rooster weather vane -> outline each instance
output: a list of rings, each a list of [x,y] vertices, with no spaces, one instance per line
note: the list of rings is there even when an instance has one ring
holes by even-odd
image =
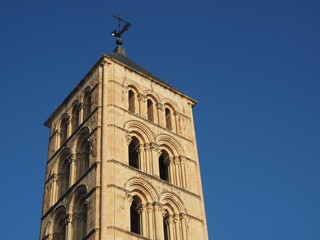
[[[111,16],[117,19],[118,21],[118,30],[116,29],[113,31],[112,31],[111,35],[118,38],[116,41],[117,46],[118,45],[122,45],[123,41],[121,38],[122,34],[129,29],[131,25],[130,23],[126,21],[121,18],[120,17],[120,13],[118,17],[111,14]],[[125,23],[125,24],[122,28],[121,30],[121,22]]]

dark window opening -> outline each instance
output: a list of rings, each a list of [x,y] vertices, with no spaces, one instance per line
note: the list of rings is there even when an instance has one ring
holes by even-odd
[[[62,120],[61,127],[60,144],[61,142],[60,146],[61,145],[66,141],[67,137],[68,123],[66,118]]]
[[[153,111],[154,111],[153,107],[153,103],[152,100],[148,99],[147,102],[147,108],[148,120],[153,121],[154,121],[154,115]]]
[[[83,119],[86,119],[89,115],[90,114],[92,109],[91,110],[92,105],[92,101],[90,92],[87,92],[84,97],[84,104],[83,108],[84,106],[83,113]]]
[[[164,235],[164,240],[169,240],[169,235],[168,235],[169,233],[168,224],[167,220],[168,222],[168,215],[167,213],[163,219],[163,223]]]
[[[137,208],[138,208],[139,200],[138,198],[132,201],[132,204],[130,208],[130,226],[131,232],[133,232],[139,234],[141,233],[140,228],[140,215]]]
[[[139,169],[139,154],[138,150],[140,145],[139,140],[135,137],[133,137],[131,143],[130,141],[128,152],[129,150],[129,165],[138,169]]]
[[[166,128],[170,130],[172,130],[172,126],[171,113],[170,109],[166,108],[165,107],[165,112],[166,124]]]
[[[133,112],[134,114],[135,110],[135,96],[133,91],[131,90],[129,90],[129,99],[128,97],[129,103],[129,111]]]
[[[162,151],[162,153],[159,158],[159,168],[160,178],[166,181],[169,181],[168,163],[167,161],[169,160],[169,156],[167,152],[166,151]]]
[[[75,106],[73,109],[72,114],[72,132],[76,131],[75,130],[79,125],[79,106]]]

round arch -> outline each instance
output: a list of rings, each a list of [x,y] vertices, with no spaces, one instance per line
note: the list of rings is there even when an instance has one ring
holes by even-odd
[[[177,156],[184,155],[183,152],[184,152],[182,147],[181,146],[179,142],[169,135],[165,134],[161,134],[156,137],[156,142],[160,147],[161,148],[166,149],[164,150],[169,150],[173,155]]]
[[[183,201],[177,195],[172,192],[166,192],[162,193],[159,199],[159,202],[163,204],[165,209],[167,209],[171,214],[176,213],[185,213],[185,209]]]
[[[144,124],[138,121],[134,120],[128,120],[124,125],[124,129],[125,129],[129,132],[134,134],[138,134],[138,136],[142,137],[144,143],[154,142],[155,138],[151,130]]]
[[[134,178],[130,178],[126,183],[124,187],[128,190],[131,195],[136,195],[141,199],[144,204],[148,202],[151,203],[158,200],[158,195],[156,189],[149,183],[141,178],[133,177]]]

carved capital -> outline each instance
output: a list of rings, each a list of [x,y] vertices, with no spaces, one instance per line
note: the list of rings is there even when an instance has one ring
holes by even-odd
[[[147,100],[147,96],[140,94],[138,96],[138,100],[144,102]]]
[[[158,202],[155,202],[152,204],[155,210],[155,211],[160,212],[164,211],[163,210],[163,204],[162,204]]]
[[[146,206],[146,208],[148,212],[152,212],[154,208],[153,209],[153,204],[151,203],[147,203]]]
[[[179,216],[181,221],[186,220],[186,214],[184,213],[180,213]]]
[[[132,139],[132,137],[130,133],[126,133],[126,137],[125,135],[127,143],[129,145]]]
[[[186,158],[183,156],[179,156],[179,159],[181,163],[185,163],[186,162]]]
[[[173,164],[173,158],[169,157],[167,157],[164,161],[164,163],[168,166]]]
[[[180,218],[179,214],[174,214],[173,217],[173,221],[176,222],[174,223],[179,222]]]
[[[129,202],[130,206],[133,200],[133,198],[131,194],[127,193],[126,194],[126,200]]]
[[[164,105],[160,103],[157,103],[156,106],[158,110],[164,111]]]
[[[70,153],[70,156],[68,160],[69,160],[69,163],[71,163],[75,161],[76,159],[76,155],[72,153],[71,155]]]
[[[66,226],[67,224],[72,222],[72,215],[71,214],[67,214],[65,218],[65,222]]]

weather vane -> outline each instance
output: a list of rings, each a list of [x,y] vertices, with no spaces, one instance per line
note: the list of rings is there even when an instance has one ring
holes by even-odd
[[[121,38],[122,34],[129,29],[131,25],[130,23],[126,21],[121,18],[120,17],[120,12],[118,17],[111,14],[111,16],[117,19],[118,21],[118,31],[116,28],[113,32],[112,30],[111,36],[112,35],[118,38],[116,41],[117,46],[118,45],[122,45],[123,41]],[[121,30],[121,22],[125,24]]]

